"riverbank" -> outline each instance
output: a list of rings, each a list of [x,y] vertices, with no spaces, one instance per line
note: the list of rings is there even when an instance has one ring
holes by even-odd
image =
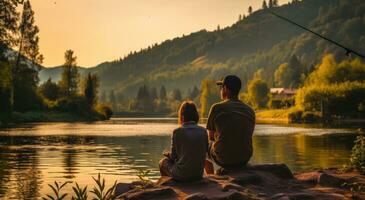
[[[363,127],[365,123],[365,119],[353,118],[335,118],[323,120],[320,113],[316,112],[304,112],[293,107],[286,109],[272,109],[262,110],[256,111],[256,119],[257,123],[283,123],[287,124],[291,123],[314,124],[320,124],[322,123],[334,125],[358,125],[361,127]]]
[[[140,182],[136,182],[128,184],[122,183],[117,185],[116,193],[121,195],[121,199],[131,200],[160,199],[208,200],[209,199],[221,200],[226,199],[248,199],[252,200],[265,199],[281,200],[296,199],[330,199],[334,200],[351,199],[365,199],[365,176],[355,172],[342,172],[336,169],[331,169],[297,173],[293,174],[285,164],[266,164],[262,165],[249,166],[241,169],[229,170],[221,170],[218,175],[208,175],[199,181],[188,183],[175,182],[170,177],[161,177],[156,184],[145,185]]]
[[[100,113],[96,112],[91,112],[87,114],[83,115],[78,115],[71,113],[66,112],[50,111],[30,111],[28,112],[14,112],[9,120],[8,119],[6,124],[31,123],[40,122],[81,122],[98,121],[107,120],[108,118],[104,115]],[[0,127],[6,125],[0,123]]]

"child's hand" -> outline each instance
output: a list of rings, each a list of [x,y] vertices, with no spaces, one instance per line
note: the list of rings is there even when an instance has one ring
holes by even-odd
[[[164,156],[168,158],[170,158],[171,153],[168,151],[164,151],[163,153],[163,157]]]

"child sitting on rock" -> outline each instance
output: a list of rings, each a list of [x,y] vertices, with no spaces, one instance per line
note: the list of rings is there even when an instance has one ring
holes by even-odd
[[[165,158],[160,161],[159,165],[161,176],[168,176],[177,181],[192,181],[201,179],[203,177],[206,155],[208,147],[208,138],[206,129],[200,126],[198,126],[199,116],[196,106],[192,101],[184,101],[180,107],[178,115],[178,123],[181,126],[173,131],[171,142],[171,152],[167,153],[164,153]]]

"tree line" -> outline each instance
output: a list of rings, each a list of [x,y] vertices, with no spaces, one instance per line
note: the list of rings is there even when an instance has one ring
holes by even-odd
[[[99,83],[99,78],[95,75],[89,74],[81,81],[76,65],[76,57],[71,49],[65,52],[65,61],[61,80],[56,84],[50,79],[41,85],[39,85],[38,73],[41,67],[44,57],[39,51],[39,28],[35,23],[34,12],[29,0],[21,2],[14,0],[2,0],[0,3],[1,10],[0,15],[0,122],[12,121],[12,114],[15,112],[21,113],[29,111],[48,111],[67,112],[84,116],[90,119],[102,118],[106,118],[110,117],[111,111],[108,107],[97,104]],[[21,13],[17,12],[21,9]]]

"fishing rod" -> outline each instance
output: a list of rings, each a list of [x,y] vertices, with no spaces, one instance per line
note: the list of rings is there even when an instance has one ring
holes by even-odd
[[[346,54],[348,57],[351,53],[356,55],[364,59],[365,59],[365,56],[360,53],[341,44],[331,39],[321,35],[320,34],[313,31],[291,20],[278,14],[274,12],[269,9],[266,9],[269,13],[283,20],[288,22],[305,30],[321,38],[334,44],[339,47],[343,48],[346,52]]]

